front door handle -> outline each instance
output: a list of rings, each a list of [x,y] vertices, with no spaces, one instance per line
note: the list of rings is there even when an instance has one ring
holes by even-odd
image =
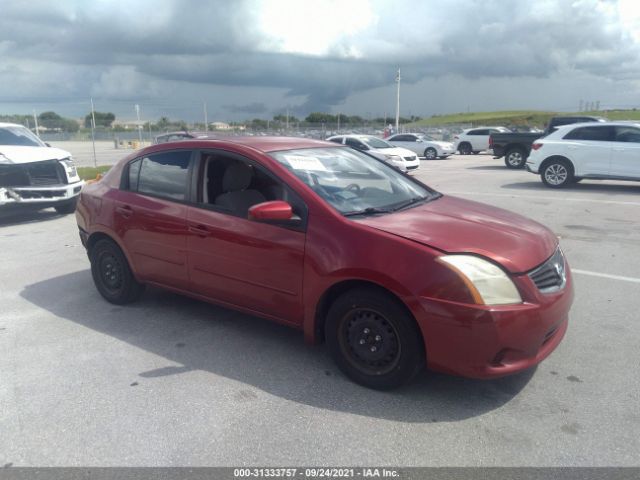
[[[119,206],[115,208],[115,211],[123,217],[126,218],[130,218],[133,214],[133,210],[130,206],[126,205],[124,206]]]
[[[206,226],[198,224],[199,225],[189,225],[188,230],[192,233],[202,238],[204,238],[208,236],[210,236],[211,232],[210,231]]]

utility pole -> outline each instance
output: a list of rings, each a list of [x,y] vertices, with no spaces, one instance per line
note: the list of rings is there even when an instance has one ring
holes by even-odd
[[[137,117],[137,126],[139,137],[140,146],[142,143],[142,137],[141,128],[142,126],[140,122],[140,108],[139,104],[135,104],[135,109]]]
[[[33,112],[33,116],[35,124],[36,135],[39,137],[40,137],[39,132],[39,127],[37,119],[37,116],[34,108]]]
[[[205,101],[203,105],[204,111],[204,118],[205,128],[205,132],[208,131],[208,121],[207,108],[207,104]]]
[[[397,90],[397,95],[396,114],[395,125],[396,133],[400,132],[399,131],[399,127],[400,107],[400,87],[401,77],[400,68],[398,68],[397,75],[396,74]]]
[[[91,131],[92,139],[93,151],[94,163],[94,167],[97,167],[97,161],[95,143],[95,133],[94,135],[95,127],[95,118],[94,105],[92,97],[91,96],[90,102],[91,100]]]

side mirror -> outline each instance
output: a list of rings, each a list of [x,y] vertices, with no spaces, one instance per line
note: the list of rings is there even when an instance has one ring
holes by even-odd
[[[277,200],[275,201],[268,201],[250,207],[248,211],[248,216],[249,220],[266,221],[282,221],[291,220],[293,216],[292,208],[290,204],[284,201]]]

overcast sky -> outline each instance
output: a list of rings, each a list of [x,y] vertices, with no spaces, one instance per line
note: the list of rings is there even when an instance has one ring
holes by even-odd
[[[370,117],[395,114],[395,73],[401,67],[401,114],[426,116],[471,110],[526,109],[577,111],[580,100],[599,101],[602,107],[640,108],[640,0],[549,0],[264,0],[260,1],[114,0],[3,0],[0,9],[0,113],[27,113],[52,109],[66,116],[83,116],[93,96],[98,111],[113,111],[119,119],[135,119],[134,103],[140,105],[143,118],[167,117],[201,121],[204,101],[208,105],[209,121],[269,118],[288,109],[300,117],[312,111],[342,112]]]

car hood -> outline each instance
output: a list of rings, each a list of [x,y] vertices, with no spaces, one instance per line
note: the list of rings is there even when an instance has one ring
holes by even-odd
[[[394,155],[403,157],[408,156],[415,157],[416,153],[410,150],[400,147],[394,147],[396,148],[373,149],[371,150],[384,155]]]
[[[6,146],[0,145],[0,153],[10,160],[13,164],[20,164],[53,159],[58,160],[71,157],[70,153],[61,149],[50,147],[22,146]]]
[[[541,264],[553,254],[558,244],[557,237],[545,226],[514,213],[484,204],[449,196],[444,196],[438,199],[419,206],[390,214],[373,217],[366,217],[359,221],[371,227],[429,246],[447,253],[473,253],[489,258],[513,273],[526,272]]]
[[[440,141],[426,141],[423,143],[428,144],[432,144],[445,148],[452,147],[453,145],[453,143],[452,142]]]

